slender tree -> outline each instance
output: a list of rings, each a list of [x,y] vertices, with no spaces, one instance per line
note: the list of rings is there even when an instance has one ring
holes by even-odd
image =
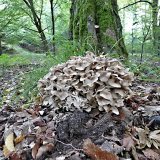
[[[118,14],[118,9],[117,0],[84,0],[86,1],[80,0],[71,0],[71,7],[70,14],[71,12],[70,21],[70,35],[71,39],[78,41],[78,42],[81,46],[85,45],[86,49],[89,49],[89,46],[92,46],[96,52],[106,52],[104,53],[111,52],[112,50],[116,50],[116,52],[125,57],[129,56],[128,55],[124,42],[122,35],[122,27],[119,15]]]
[[[153,1],[145,0],[138,0],[125,6],[119,9],[119,10],[127,8],[138,3],[148,3],[150,5],[152,14],[152,28],[153,42],[154,50],[157,55],[157,52],[159,56],[160,54],[160,43],[159,45],[160,37],[160,22],[158,25],[159,17],[158,18],[159,14],[158,16],[159,8],[159,0],[151,0]]]
[[[158,19],[159,21],[158,14],[159,9],[158,6],[158,0],[152,0],[152,22],[153,20],[152,24],[153,36],[153,43],[155,50],[156,55],[158,53],[159,56],[160,54],[160,48],[159,44],[160,46],[159,40],[160,42],[160,24],[158,24]]]
[[[55,53],[55,22],[54,9],[55,5],[53,4],[54,2],[54,0],[49,0],[50,4],[51,16],[52,28],[51,26],[52,30],[51,28],[52,32],[52,52]]]
[[[147,16],[147,9],[148,9],[146,5],[146,2],[145,5],[145,10],[144,11],[145,15],[141,17],[142,23],[142,33],[141,48],[141,59],[140,59],[142,63],[143,57],[143,56],[145,49],[144,51],[145,47],[145,44],[147,40],[151,37],[150,34],[150,32],[152,24],[150,21],[151,17]]]
[[[33,23],[36,27],[41,39],[44,51],[46,51],[47,53],[48,49],[48,43],[45,35],[44,30],[42,27],[42,19],[43,5],[42,6],[41,9],[39,16],[38,13],[36,11],[33,0],[23,0],[23,1],[29,9],[31,12],[31,13],[30,17]],[[42,3],[43,4],[43,0],[42,1]]]
[[[3,52],[2,49],[2,35],[0,33],[0,54],[1,56]]]

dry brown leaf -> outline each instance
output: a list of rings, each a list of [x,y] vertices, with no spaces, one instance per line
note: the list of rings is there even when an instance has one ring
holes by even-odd
[[[136,150],[136,148],[134,147],[132,147],[132,155],[134,159],[135,160],[139,160]]]
[[[136,144],[132,137],[130,136],[125,137],[122,141],[123,148],[124,146],[126,149],[126,151],[130,151],[135,145]]]
[[[159,149],[160,145],[160,143],[154,140],[152,140],[152,142],[153,146],[157,149]]]
[[[138,141],[139,145],[138,147],[141,149],[145,147],[147,144],[147,146],[150,145],[150,141],[148,137],[147,136],[149,132],[149,129],[146,127],[145,129],[139,128],[136,127],[136,131],[138,132],[139,142]]]
[[[25,139],[25,135],[21,135],[17,137],[14,139],[15,144],[17,144],[21,142]]]
[[[5,157],[8,157],[10,154],[11,153],[6,146],[3,146],[3,153]]]
[[[84,142],[83,147],[83,149],[85,153],[86,154],[92,158],[92,160],[118,160],[119,158],[115,155],[112,153],[105,151],[102,150],[97,146],[93,143],[92,142],[90,139],[86,139]]]
[[[6,156],[4,157],[8,157],[11,152],[15,151],[14,142],[14,135],[12,131],[6,138],[5,141],[5,146],[3,148],[3,154]]]
[[[14,135],[13,132],[11,133],[6,137],[5,142],[5,146],[9,149],[7,150],[14,151],[15,151],[14,142],[13,144],[14,139]]]
[[[152,150],[153,149],[147,149],[142,151],[147,158],[153,160],[160,160],[160,155]]]
[[[41,140],[40,139],[38,140],[37,141],[32,149],[32,155],[33,159],[36,159],[36,156],[40,147],[41,143]]]
[[[55,146],[51,143],[44,145],[39,148],[37,154],[36,155],[36,159],[38,159],[45,153],[51,151],[54,147]]]
[[[9,159],[10,160],[22,160],[22,158],[18,153],[14,152],[10,154]]]
[[[100,147],[102,150],[117,154],[121,153],[124,149],[124,147],[123,146],[119,146],[117,143],[110,141],[106,140]]]
[[[156,130],[151,132],[150,131],[149,138],[150,138],[156,141],[160,142],[160,130]]]
[[[145,129],[140,128],[136,128],[136,130],[138,133],[139,140],[139,144],[138,148],[142,149],[143,148],[146,146],[148,146],[150,148],[152,144],[158,149],[160,146],[160,130],[150,131],[149,128],[145,127]]]

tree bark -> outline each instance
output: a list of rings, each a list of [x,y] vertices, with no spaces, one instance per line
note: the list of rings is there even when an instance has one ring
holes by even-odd
[[[160,38],[160,24],[158,24],[158,9],[159,11],[158,4],[158,0],[153,0],[152,3],[152,22],[153,20],[152,24],[153,36],[153,43],[154,49],[156,54],[160,55],[160,42],[159,44]]]
[[[54,11],[53,0],[50,0],[50,6],[51,12],[52,26],[52,51],[55,55],[55,22]]]
[[[110,52],[114,50],[119,54],[127,58],[128,57],[128,53],[126,49],[122,35],[122,27],[119,15],[118,14],[118,9],[117,0],[71,0],[72,3],[70,13],[71,11],[70,22],[70,36],[72,39],[77,41],[81,46],[85,46],[85,50],[93,48],[96,53],[103,52],[105,53]]]
[[[3,52],[2,51],[2,36],[0,34],[0,56],[1,56]]]

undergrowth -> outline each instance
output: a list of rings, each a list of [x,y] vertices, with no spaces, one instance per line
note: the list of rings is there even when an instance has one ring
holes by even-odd
[[[76,56],[81,55],[82,57],[84,53],[84,49],[80,49],[76,46],[70,44],[64,43],[63,44],[57,51],[57,53],[58,54],[54,55],[50,53],[48,57],[44,54],[39,54],[24,52],[23,50],[19,49],[20,54],[10,55],[5,54],[1,56],[0,57],[0,68],[3,70],[14,66],[21,65],[38,64],[38,65],[28,72],[23,75],[19,84],[16,89],[21,92],[19,96],[15,95],[12,97],[15,101],[19,101],[19,99],[24,99],[29,103],[33,101],[37,95],[38,93],[37,83],[39,79],[43,77],[46,73],[47,74],[50,68],[55,65],[66,62],[71,56]],[[142,80],[154,82],[160,82],[160,57],[154,56],[147,54],[146,55],[142,62],[139,61],[139,54],[132,56],[130,56],[128,61],[125,63],[126,67],[130,68],[130,72],[131,71]],[[2,71],[2,73],[0,71],[1,77],[3,73]],[[115,54],[110,56],[115,57]]]
[[[146,52],[144,56],[143,54],[143,58],[141,62],[140,58],[141,59],[140,55],[141,57],[140,53],[134,53],[134,55],[130,54],[128,60],[123,62],[126,67],[130,69],[130,71],[134,73],[135,76],[141,80],[151,82],[160,82],[160,56],[147,53]],[[114,53],[113,53],[109,55],[113,58],[115,58],[119,59],[119,58],[118,54]],[[121,61],[121,58],[120,59]]]
[[[136,53],[138,54],[132,55],[130,55],[129,58],[128,63],[127,61],[126,66],[130,68],[130,70],[136,75],[134,76],[138,76],[140,80],[151,82],[160,82],[160,57],[156,55],[146,54],[144,58],[143,57],[143,61],[140,61],[140,54]]]
[[[21,55],[25,57],[24,59],[28,58],[26,59],[28,59],[27,63],[31,62],[31,61],[40,65],[29,72],[24,74],[22,78],[21,82],[17,88],[17,90],[18,90],[22,91],[20,95],[18,96],[14,95],[13,99],[18,101],[20,98],[32,102],[38,93],[38,89],[37,86],[38,80],[48,73],[50,68],[55,65],[66,62],[71,56],[76,56],[83,55],[84,53],[83,49],[79,50],[78,51],[78,47],[76,45],[72,45],[67,43],[61,43],[61,47],[57,50],[57,54],[55,55],[52,53],[48,53],[47,56],[45,54],[41,55],[37,54],[27,54]],[[30,57],[27,58],[26,55]],[[27,62],[25,61],[23,62],[25,62],[24,64]]]

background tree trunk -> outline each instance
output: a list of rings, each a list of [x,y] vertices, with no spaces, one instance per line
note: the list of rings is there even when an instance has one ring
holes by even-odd
[[[52,51],[55,55],[55,24],[54,11],[53,0],[50,0],[51,13],[52,27]]]
[[[31,18],[32,16],[33,18],[33,23],[36,27],[41,39],[43,47],[43,50],[47,52],[48,50],[48,44],[44,31],[42,27],[41,17],[43,8],[41,8],[41,12],[39,16],[38,15],[36,12],[34,5],[33,0],[23,0],[24,2],[30,10],[32,14]]]
[[[117,0],[85,0],[70,0],[72,1],[70,21],[70,32],[71,36],[69,37],[73,37],[73,40],[75,40],[79,42],[81,46],[85,46],[85,49],[89,49],[93,48],[96,53],[102,52],[106,53],[110,52],[114,50],[119,54],[125,56],[123,57],[127,57],[128,55],[124,42],[122,35],[122,27],[119,15],[118,14],[118,9]]]
[[[2,54],[2,36],[0,34],[0,57]]]
[[[153,37],[153,44],[155,51],[156,54],[160,55],[160,41],[159,43],[160,39],[160,24],[158,24],[158,9],[159,11],[158,4],[158,0],[153,0],[152,3],[152,16],[153,24],[152,22]]]

